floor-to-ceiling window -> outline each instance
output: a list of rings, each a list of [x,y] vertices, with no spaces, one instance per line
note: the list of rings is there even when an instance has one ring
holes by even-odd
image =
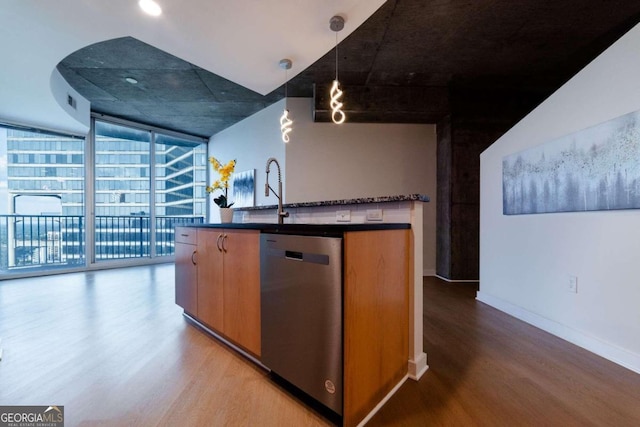
[[[86,264],[85,227],[84,215],[85,211],[85,139],[79,137],[11,126],[0,126],[0,275],[33,271],[57,270],[81,267]]]
[[[95,120],[95,157],[94,173],[95,191],[95,261],[129,258],[143,258],[151,256],[150,224],[151,170],[150,150],[151,144],[151,132]]]
[[[202,142],[121,123],[115,123],[96,119],[94,126],[95,233],[94,237],[95,261],[153,258],[174,255],[174,227],[176,223],[203,222],[206,214],[206,146]]]
[[[176,223],[188,222],[190,218],[204,218],[206,214],[206,175],[207,171],[206,148],[205,144],[196,144],[186,139],[159,133],[155,133],[155,219],[155,248],[157,256],[174,254],[174,241],[173,230]]]
[[[206,143],[201,139],[121,122],[94,119],[90,138],[0,124],[0,278],[96,267],[105,262],[134,263],[159,261],[174,254],[174,226],[179,223],[201,223],[206,218]]]

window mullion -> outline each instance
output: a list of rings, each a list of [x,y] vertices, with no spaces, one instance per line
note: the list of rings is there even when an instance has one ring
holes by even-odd
[[[156,132],[152,131],[151,133],[150,154],[149,153],[150,161],[150,198],[149,202],[150,218],[150,224],[149,228],[150,232],[150,254],[151,258],[156,258],[156,154]]]

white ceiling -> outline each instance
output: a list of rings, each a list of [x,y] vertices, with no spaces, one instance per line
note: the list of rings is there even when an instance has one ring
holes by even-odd
[[[86,127],[68,115],[56,102],[52,93],[50,79],[57,64],[68,55],[91,44],[123,36],[131,36],[220,76],[264,95],[279,87],[284,82],[284,71],[277,66],[281,58],[291,58],[294,67],[287,73],[289,78],[298,74],[335,46],[335,33],[329,29],[329,19],[336,14],[342,15],[346,21],[344,30],[338,33],[338,41],[343,40],[380,7],[385,0],[158,0],[164,13],[156,18],[145,15],[134,0],[0,0],[0,58],[0,120],[79,133],[86,132]]]

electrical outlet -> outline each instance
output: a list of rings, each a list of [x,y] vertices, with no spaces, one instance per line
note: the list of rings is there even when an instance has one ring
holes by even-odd
[[[383,219],[383,213],[382,209],[368,209],[366,212],[366,217],[367,221],[382,221]]]
[[[341,210],[336,212],[336,221],[339,222],[349,222],[351,221],[350,214],[350,210]]]
[[[568,291],[572,293],[577,293],[578,289],[578,278],[575,276],[569,276]]]

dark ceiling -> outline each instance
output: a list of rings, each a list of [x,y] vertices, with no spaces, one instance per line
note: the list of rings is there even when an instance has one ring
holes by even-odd
[[[457,87],[508,87],[517,90],[535,89],[543,97],[549,95],[638,22],[640,18],[640,0],[388,0],[372,17],[339,44],[339,77],[344,89],[349,122],[434,122],[449,109],[447,94]],[[91,102],[93,111],[207,138],[284,97],[283,87],[263,96],[130,37],[124,37],[86,47],[65,58],[57,67],[69,83]],[[331,51],[288,83],[288,95],[294,97],[312,97],[316,88],[316,120],[327,120],[322,114],[325,89],[335,75],[335,52]],[[127,84],[124,77],[135,77],[139,84]],[[349,102],[350,94],[357,101]]]

